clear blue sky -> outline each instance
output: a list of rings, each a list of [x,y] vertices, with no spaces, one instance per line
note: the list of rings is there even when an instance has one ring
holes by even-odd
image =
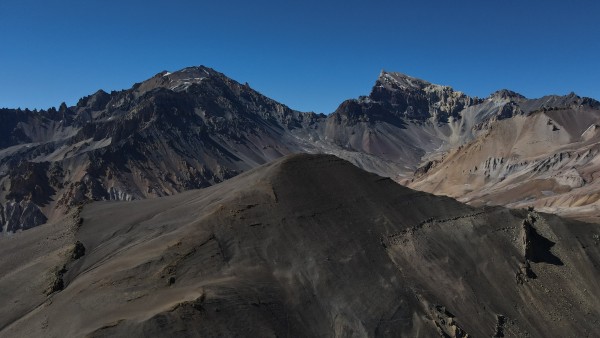
[[[401,72],[436,83],[449,85],[468,94],[483,97],[498,89],[509,88],[530,97],[572,92],[600,99],[600,2],[596,0],[484,0],[472,1],[424,0],[267,1],[119,0],[0,0],[0,107],[47,108],[65,101],[72,106],[81,97],[102,89],[107,91],[127,88],[163,70],[174,70],[193,65],[207,65],[241,82],[246,82],[264,94],[299,110],[330,113],[345,99],[368,94],[381,69]]]

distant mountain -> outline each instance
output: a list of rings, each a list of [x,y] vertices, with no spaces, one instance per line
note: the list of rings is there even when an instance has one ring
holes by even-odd
[[[410,175],[421,161],[422,157],[448,144],[460,144],[467,135],[459,130],[453,130],[451,121],[461,117],[465,109],[479,103],[479,99],[469,97],[448,87],[436,85],[398,73],[381,72],[369,96],[343,102],[334,113],[328,116],[321,134],[322,138],[352,152],[364,153],[391,163],[388,170],[379,174],[391,175],[395,178]],[[370,170],[369,166],[353,161],[360,166]]]
[[[126,90],[109,93],[101,91],[80,100],[76,106],[67,108],[64,104],[59,110],[35,112],[3,109],[0,113],[1,125],[4,130],[0,142],[4,149],[0,150],[0,183],[4,188],[0,194],[0,218],[4,231],[13,231],[38,225],[75,206],[90,200],[129,200],[168,195],[190,189],[206,187],[234,176],[241,172],[289,153],[300,150],[294,140],[289,140],[289,130],[296,128],[310,128],[321,116],[309,113],[299,113],[258,93],[246,85],[240,84],[211,69],[204,67],[190,67],[174,73],[163,72]]]
[[[116,337],[181,336],[278,337],[596,337],[600,335],[600,226],[529,211],[495,207],[475,208],[448,198],[411,190],[383,177],[367,173],[332,155],[291,155],[272,162],[211,187],[168,197],[129,202],[100,202],[89,205],[67,220],[14,235],[18,241],[1,238],[0,287],[4,306],[0,308],[0,337]]]
[[[515,208],[533,206],[540,210],[600,223],[600,184],[595,173],[600,171],[600,163],[597,156],[600,151],[600,102],[572,94],[565,96],[549,96],[534,100],[528,100],[521,96],[502,97],[495,94],[486,101],[499,107],[503,113],[494,118],[485,121],[474,139],[460,146],[434,156],[419,169],[415,178],[404,183],[414,188],[451,196],[474,205],[491,204],[511,206]]]
[[[80,100],[76,106],[40,111],[0,109],[0,223],[2,232],[13,232],[56,220],[74,207],[92,200],[133,200],[170,195],[191,189],[207,187],[287,154],[301,152],[334,154],[364,169],[426,191],[453,196],[473,204],[535,205],[546,210],[586,219],[595,212],[596,198],[582,198],[595,192],[594,169],[581,161],[550,170],[540,178],[547,181],[539,191],[523,197],[518,191],[500,196],[492,192],[502,182],[517,185],[528,183],[535,176],[519,176],[520,169],[539,162],[527,156],[557,157],[567,145],[572,156],[586,156],[591,166],[594,162],[595,125],[599,125],[600,109],[597,101],[572,94],[531,100],[508,90],[501,90],[484,99],[468,96],[449,87],[437,85],[399,73],[381,72],[369,96],[345,101],[330,115],[298,112],[262,95],[245,84],[241,84],[212,69],[200,66],[173,72],[163,72],[126,90],[107,93],[101,90]],[[512,146],[518,136],[522,143],[518,146],[531,148],[527,153],[484,148],[476,155],[456,155],[461,151],[477,148],[478,144]],[[484,169],[492,157],[512,168],[489,172]],[[522,130],[525,136],[495,132],[505,127],[515,132],[533,123],[541,127]],[[569,201],[571,190],[578,195]],[[442,173],[445,166],[452,167],[446,174]],[[462,156],[459,164],[452,161]],[[547,116],[550,121],[535,116]]]
[[[382,72],[369,96],[344,102],[326,121],[324,137],[353,153],[367,154],[385,161],[389,165],[383,168],[353,160],[352,156],[337,153],[363,168],[390,177],[412,188],[450,196],[474,205],[503,205],[518,208],[532,206],[544,211],[594,222],[600,222],[600,184],[595,175],[600,169],[597,159],[600,146],[597,130],[600,125],[600,102],[571,93],[564,96],[551,95],[536,99],[530,99],[509,90],[500,90],[483,99],[469,97],[448,87],[436,85],[398,73]]]

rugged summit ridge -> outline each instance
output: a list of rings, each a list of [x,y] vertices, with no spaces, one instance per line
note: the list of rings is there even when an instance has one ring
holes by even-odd
[[[526,99],[526,97],[520,94],[510,90],[506,89],[502,89],[495,92],[490,95],[489,99],[499,101],[503,100],[514,101],[521,101]]]
[[[184,91],[194,84],[198,84],[205,79],[212,77],[218,77],[222,75],[212,69],[202,66],[196,67],[188,67],[173,73],[166,71],[160,72],[150,79],[143,82],[138,85],[134,85],[134,87],[138,92],[143,93],[158,88],[165,88],[177,92]]]
[[[347,101],[341,104],[334,114],[340,114],[354,119],[369,118],[380,120],[412,120],[423,122],[430,119],[434,122],[447,122],[450,117],[456,118],[463,109],[479,102],[479,99],[469,97],[446,86],[435,85],[425,81],[399,73],[382,71],[379,76],[369,96]]]

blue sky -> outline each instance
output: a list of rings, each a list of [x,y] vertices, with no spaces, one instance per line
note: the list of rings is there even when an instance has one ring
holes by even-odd
[[[456,1],[438,0],[400,1],[396,0],[294,1],[203,1],[181,0],[164,1],[66,0],[0,0],[0,107],[47,108],[65,101],[72,106],[81,97],[102,89],[107,91],[127,88],[163,70],[174,70],[193,65],[207,65],[241,82],[246,82],[264,94],[299,110],[330,113],[345,99],[368,94],[381,69],[397,71],[433,82],[451,86],[468,94],[483,97],[498,89],[509,88],[530,97],[573,92],[600,99],[600,7],[598,0],[503,0]]]

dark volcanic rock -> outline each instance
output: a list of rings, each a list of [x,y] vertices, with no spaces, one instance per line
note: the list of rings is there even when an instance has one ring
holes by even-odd
[[[47,218],[36,204],[30,201],[24,200],[20,202],[8,202],[5,206],[5,222],[3,228],[10,232],[14,232],[18,230],[25,230],[44,224],[47,220]]]
[[[6,231],[5,226],[6,221],[5,218],[4,208],[2,204],[0,204],[0,232],[2,232]]]
[[[73,251],[71,257],[74,260],[76,260],[84,256],[86,250],[84,244],[79,241],[77,241],[74,246]]]
[[[98,90],[97,92],[92,95],[85,97],[80,99],[77,104],[77,108],[84,108],[90,112],[94,111],[98,111],[106,108],[107,104],[111,101],[111,95],[102,90]]]
[[[0,148],[4,148],[21,143],[26,143],[31,141],[24,133],[21,128],[22,124],[28,121],[33,114],[30,110],[23,111],[19,109],[0,109],[0,136]]]
[[[29,200],[38,205],[42,205],[47,204],[50,198],[55,193],[54,189],[50,186],[50,182],[46,173],[49,171],[50,163],[46,162],[21,162],[9,171],[10,181],[10,188],[6,196],[7,199],[16,201]]]

